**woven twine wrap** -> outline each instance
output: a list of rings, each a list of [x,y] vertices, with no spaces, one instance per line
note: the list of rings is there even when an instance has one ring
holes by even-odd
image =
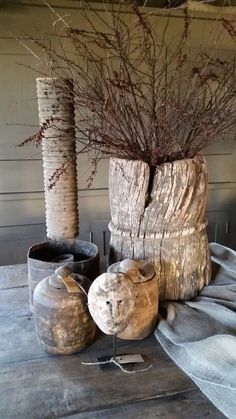
[[[44,182],[46,213],[46,217],[47,237],[53,239],[72,239],[76,237],[78,233],[77,183],[75,134],[74,125],[73,81],[67,79],[37,78],[37,85],[38,106],[40,125],[53,118],[49,128],[46,128],[42,142],[42,149],[44,176]],[[55,175],[56,171],[63,168],[66,169],[58,178]]]

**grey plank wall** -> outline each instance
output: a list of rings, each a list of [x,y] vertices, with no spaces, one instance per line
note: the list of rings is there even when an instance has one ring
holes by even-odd
[[[8,6],[0,9],[0,265],[24,262],[30,245],[46,238],[45,226],[42,169],[42,164],[40,151],[31,146],[20,148],[15,147],[19,142],[34,131],[38,123],[35,83],[36,73],[28,67],[37,69],[37,60],[15,40],[13,34],[24,36],[24,32],[40,38],[43,32],[49,40],[55,18],[50,11],[38,0],[28,2],[23,0],[16,6]],[[217,240],[236,248],[236,225],[234,215],[236,211],[236,169],[235,165],[236,149],[233,136],[227,141],[211,148],[206,151],[209,169],[209,195],[208,200],[209,236],[210,240]],[[102,256],[107,253],[109,238],[107,230],[107,223],[109,219],[108,178],[108,160],[102,163],[91,190],[86,190],[86,179],[89,173],[89,162],[85,157],[78,160],[80,227],[80,237],[88,241],[91,237],[99,246]],[[53,0],[49,3],[56,7],[58,12],[63,15],[72,14],[69,18],[78,24],[82,18],[80,12],[71,6],[77,2],[58,0]],[[194,20],[193,44],[196,48],[212,24],[211,16],[205,16],[203,20]],[[228,55],[233,47],[222,40],[220,46],[219,54]],[[180,26],[180,20],[177,16],[172,18],[173,31]],[[162,26],[164,17],[157,16],[158,24]]]

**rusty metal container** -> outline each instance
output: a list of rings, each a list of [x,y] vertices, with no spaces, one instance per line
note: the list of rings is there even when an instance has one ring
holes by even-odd
[[[57,268],[64,265],[69,266],[72,272],[73,272],[87,276],[90,280],[94,280],[99,274],[99,254],[97,246],[92,243],[76,239],[72,240],[53,240],[47,241],[33,245],[29,250],[27,259],[28,261],[28,274],[30,310],[33,312],[33,292],[38,283],[43,279],[54,273]]]
[[[44,350],[52,354],[70,354],[78,352],[85,348],[93,341],[96,330],[96,326],[90,315],[87,305],[87,293],[91,282],[86,277],[76,274],[71,274],[71,270],[66,267],[59,267],[55,273],[39,282],[34,291],[34,317],[37,334],[40,342]]]

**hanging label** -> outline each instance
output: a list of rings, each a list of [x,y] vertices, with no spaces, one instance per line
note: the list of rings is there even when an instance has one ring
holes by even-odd
[[[82,290],[79,284],[69,275],[70,276],[63,277],[61,278],[69,293],[81,293]]]
[[[126,355],[119,355],[115,357],[116,361],[121,364],[137,363],[144,362],[144,360],[141,354],[128,354]]]

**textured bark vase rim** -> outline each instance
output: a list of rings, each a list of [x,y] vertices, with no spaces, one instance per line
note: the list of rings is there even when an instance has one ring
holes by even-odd
[[[181,229],[177,230],[170,230],[162,229],[161,230],[162,226],[160,226],[160,230],[157,232],[144,232],[143,235],[140,231],[134,232],[130,232],[132,231],[128,229],[126,230],[122,228],[116,227],[111,221],[108,226],[110,232],[115,235],[121,235],[124,237],[129,237],[133,238],[137,237],[141,238],[141,237],[149,239],[149,238],[153,239],[172,238],[182,236],[186,236],[196,233],[194,232],[199,232],[205,229],[208,224],[208,223],[207,219],[205,221],[196,225],[192,227],[182,227]]]
[[[205,160],[204,156],[202,154],[198,154],[191,158],[186,158],[182,159],[174,160],[171,162],[165,162],[158,165],[153,165],[153,167],[160,167],[166,165],[171,165],[186,162],[191,162],[194,160]],[[135,159],[131,159],[120,157],[112,157],[109,159],[116,161],[120,160],[120,161],[139,162],[148,166],[151,166],[146,162],[141,160]]]

